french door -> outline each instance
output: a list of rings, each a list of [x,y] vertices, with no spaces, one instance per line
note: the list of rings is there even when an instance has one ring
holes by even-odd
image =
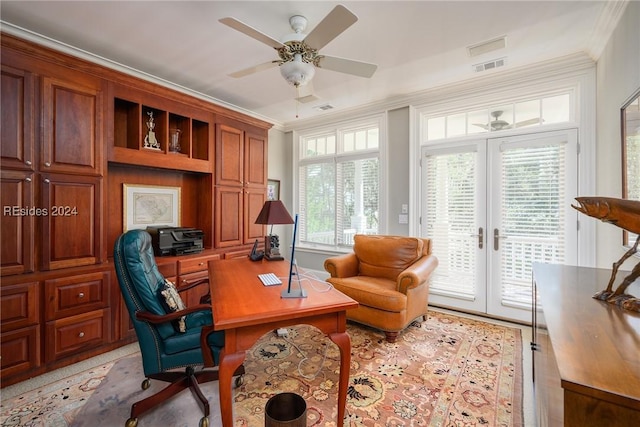
[[[484,313],[499,317],[528,322],[531,318],[531,266],[533,262],[577,264],[577,213],[570,206],[577,193],[577,131],[570,130],[444,144],[422,148],[422,179],[421,236],[432,238],[433,250],[440,262],[432,277],[430,288],[430,303],[468,311]]]

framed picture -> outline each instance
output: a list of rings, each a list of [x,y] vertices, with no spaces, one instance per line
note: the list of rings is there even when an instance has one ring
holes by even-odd
[[[150,226],[180,226],[180,201],[181,191],[180,187],[140,185],[123,184],[123,227],[124,231],[135,229],[144,229]]]
[[[279,200],[280,196],[280,181],[278,180],[273,180],[269,179],[268,181],[267,188],[267,200]]]
[[[622,162],[623,166],[622,171],[622,188],[623,192],[622,197],[625,199],[640,200],[640,88],[624,103],[621,109]],[[623,246],[630,247],[638,236],[625,230],[623,233]]]

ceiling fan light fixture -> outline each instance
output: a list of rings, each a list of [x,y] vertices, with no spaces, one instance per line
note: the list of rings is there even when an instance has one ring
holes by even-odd
[[[294,60],[280,64],[280,71],[283,78],[290,84],[294,86],[299,86],[304,85],[310,81],[315,74],[315,65],[302,61],[300,54],[296,54]]]

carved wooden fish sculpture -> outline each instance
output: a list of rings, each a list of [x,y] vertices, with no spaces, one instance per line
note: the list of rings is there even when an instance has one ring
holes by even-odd
[[[618,270],[625,260],[637,252],[640,241],[640,201],[603,197],[577,197],[578,206],[572,205],[573,208],[584,214],[614,225],[628,231],[639,235],[634,245],[614,264],[612,274],[606,289],[595,294],[594,298],[618,305],[625,309],[640,312],[640,299],[625,293],[626,289],[640,276],[640,261],[614,292],[613,285]]]

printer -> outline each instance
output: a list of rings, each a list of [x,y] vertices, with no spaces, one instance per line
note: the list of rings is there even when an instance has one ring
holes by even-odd
[[[159,226],[157,227],[148,227],[147,232],[151,235],[154,254],[157,256],[181,255],[199,253],[203,251],[203,241],[204,233],[200,230],[194,228],[182,227]]]

